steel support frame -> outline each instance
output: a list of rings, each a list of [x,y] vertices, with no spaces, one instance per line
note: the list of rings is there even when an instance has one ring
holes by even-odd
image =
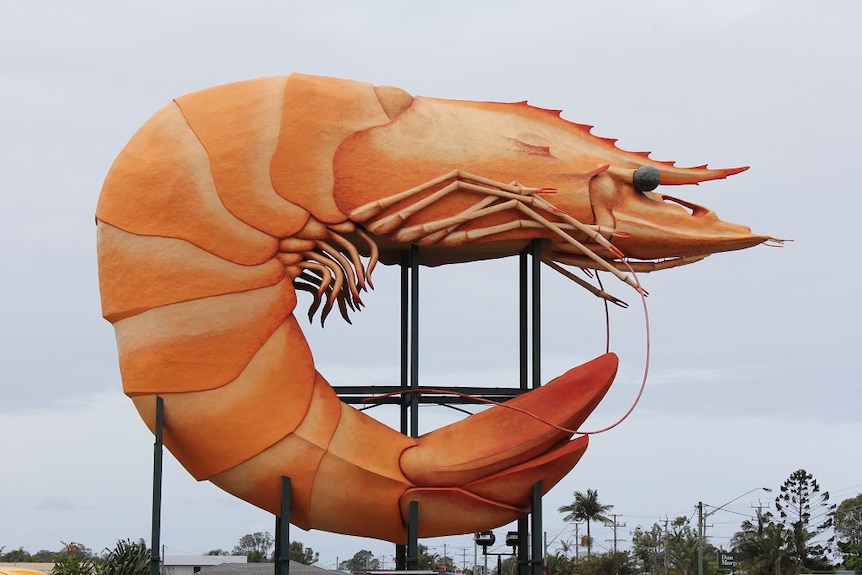
[[[349,387],[334,387],[342,402],[366,404],[368,398],[395,391],[412,391],[389,399],[386,403],[397,403],[400,407],[401,432],[414,438],[419,436],[419,405],[423,403],[452,404],[479,403],[468,398],[457,396],[436,395],[432,398],[423,397],[419,383],[419,269],[421,253],[418,246],[412,245],[409,251],[402,252],[401,265],[401,374],[399,386]],[[452,387],[454,391],[496,401],[504,401],[541,386],[541,271],[540,242],[534,241],[519,254],[519,387],[472,388]],[[542,483],[534,484],[531,505],[531,515],[518,521],[519,542],[518,551],[519,575],[542,575],[544,563],[544,551],[542,541]],[[396,545],[396,569],[418,569],[418,524],[421,511],[417,502],[413,501],[408,505],[407,545]]]
[[[541,296],[541,270],[540,243],[534,240],[519,256],[520,269],[519,286],[519,387],[471,388],[451,388],[485,399],[505,401],[541,385]],[[400,404],[401,432],[414,438],[419,436],[419,406],[423,401],[419,384],[418,356],[419,348],[419,278],[420,251],[418,246],[414,245],[401,256],[401,381],[398,390],[410,389],[412,393],[402,394],[392,401]],[[539,481],[532,487],[531,516],[518,520],[518,575],[542,575],[544,552],[542,541],[542,485]],[[154,454],[150,575],[159,575],[162,484],[163,428],[164,409],[162,397],[157,397]],[[275,575],[289,575],[289,531],[291,483],[289,477],[283,477],[280,516],[276,517]],[[407,545],[396,545],[396,569],[418,569],[418,526],[420,509],[417,501],[411,501],[408,506]],[[334,387],[340,399],[348,403],[359,403],[385,392],[391,387],[374,386],[370,388]],[[431,402],[437,404],[478,403],[459,397],[435,396]]]

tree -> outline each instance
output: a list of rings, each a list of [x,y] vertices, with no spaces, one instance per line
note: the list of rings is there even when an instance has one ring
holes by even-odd
[[[834,530],[839,539],[837,545],[844,559],[845,566],[862,575],[862,493],[855,497],[842,501],[838,506],[834,515]]]
[[[22,546],[18,548],[7,553],[2,557],[5,562],[17,563],[22,562],[31,562],[31,557],[30,553],[26,551]]]
[[[268,532],[257,532],[252,534],[247,534],[241,537],[238,544],[233,550],[233,555],[246,555],[248,562],[255,563],[266,562],[270,557],[270,550],[274,544],[273,536]]]
[[[100,575],[147,575],[150,569],[151,555],[146,543],[142,538],[136,543],[129,540],[118,540],[113,550],[105,549],[106,553],[98,570]]]
[[[627,552],[608,552],[606,553],[599,553],[577,564],[573,571],[574,575],[633,575],[637,572],[632,564],[631,557]]]
[[[225,550],[220,548],[216,548],[208,551],[203,555],[208,556],[227,556],[230,554]]]
[[[834,528],[835,532],[840,538],[844,542],[852,544],[862,544],[862,493],[855,497],[842,501],[837,508],[834,515]]]
[[[570,559],[567,554],[565,549],[560,552],[546,557],[546,563],[547,575],[570,575],[574,572],[575,564],[574,559]]]
[[[612,520],[605,515],[613,508],[613,505],[603,505],[598,500],[598,494],[597,490],[587,489],[586,495],[579,491],[574,492],[575,499],[573,503],[565,506],[561,506],[557,511],[568,514],[562,520],[569,522],[586,521],[587,531],[587,557],[590,556],[592,541],[590,527],[591,521],[596,520],[609,524]]]
[[[696,529],[691,526],[689,518],[685,517],[677,517],[670,524],[666,538],[668,567],[678,575],[691,575],[699,571],[699,536]],[[704,544],[704,562],[707,573],[713,569],[716,548],[708,543]]]
[[[847,568],[852,570],[857,574],[862,574],[862,544],[858,544],[843,542],[838,542],[839,549],[844,557],[844,563]]]
[[[516,557],[508,557],[502,560],[500,564],[500,569],[501,573],[498,573],[496,567],[492,571],[492,575],[517,575],[518,571],[518,566]]]
[[[821,493],[819,485],[812,475],[803,469],[799,469],[791,474],[781,487],[775,502],[782,523],[788,532],[788,549],[793,565],[793,571],[798,574],[803,570],[829,570],[831,566],[826,558],[832,539],[816,539],[832,527],[835,504],[829,504],[829,493],[825,491]]]
[[[93,556],[92,551],[83,545],[75,542],[67,543],[62,542],[65,548],[57,555],[52,571],[52,575],[92,575],[96,572],[96,567]]]
[[[340,563],[338,567],[339,570],[346,570],[354,573],[369,570],[374,570],[379,569],[379,560],[375,558],[372,552],[368,550],[361,550],[354,555],[352,559]]]
[[[641,561],[643,566],[643,570],[654,575],[660,573],[661,567],[664,563],[664,557],[665,539],[663,531],[659,524],[655,523],[649,531],[644,531],[639,525],[632,534],[632,538],[633,552],[636,559]]]
[[[289,548],[289,559],[306,565],[310,565],[318,561],[319,557],[319,553],[315,553],[311,547],[304,547],[303,543],[298,541],[291,541]]]
[[[752,575],[783,575],[793,566],[786,545],[788,534],[783,524],[773,522],[771,513],[764,514],[758,513],[756,525],[749,520],[744,521],[741,526],[741,530],[733,536],[731,543],[741,570]]]
[[[417,568],[421,570],[432,570],[436,569],[438,555],[429,553],[428,546],[421,544],[417,544]]]
[[[31,555],[31,561],[36,562],[53,563],[55,559],[58,554],[58,552],[43,549]]]

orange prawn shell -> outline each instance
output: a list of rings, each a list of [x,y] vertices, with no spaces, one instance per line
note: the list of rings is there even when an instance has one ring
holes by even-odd
[[[418,102],[401,90],[338,79],[296,75],[228,84],[181,97],[156,113],[131,139],[108,173],[96,211],[99,273],[103,313],[115,326],[124,388],[149,427],[154,428],[156,396],[165,401],[164,443],[195,478],[208,480],[272,513],[279,513],[281,475],[292,476],[292,521],[299,526],[405,542],[406,502],[424,501],[420,537],[507,523],[525,512],[525,487],[544,477],[546,491],[573,467],[586,447],[586,439],[567,443],[570,433],[557,429],[504,436],[492,447],[461,444],[452,454],[452,430],[410,439],[341,403],[327,382],[317,373],[310,350],[293,314],[297,301],[293,284],[301,259],[336,229],[352,229],[347,210],[368,201],[409,188],[457,167],[457,149],[440,145],[426,157],[390,154],[402,129],[416,131],[415,114],[445,111],[447,105],[428,98]],[[616,357],[605,356],[585,389],[590,409],[608,389],[616,369]],[[482,164],[479,157],[460,153],[470,169],[506,181],[516,170],[504,160]],[[504,409],[496,415],[465,420],[456,436],[479,436],[473,430],[513,421]],[[583,405],[572,413],[550,401],[540,401],[550,420],[572,425],[587,415]],[[423,222],[475,201],[461,193],[422,214]],[[504,138],[517,159],[546,154],[540,147]],[[483,105],[456,104],[472,121],[481,123]],[[425,145],[446,135],[429,131],[404,141]],[[566,383],[557,383],[547,393],[567,396]],[[455,522],[452,510],[469,511]],[[549,114],[525,107],[524,114]]]
[[[196,479],[218,476],[282,441],[303,426],[314,397],[316,374],[310,350],[292,313],[297,301],[292,279],[276,256],[281,240],[304,246],[309,240],[291,240],[304,229],[317,230],[347,220],[332,198],[332,154],[348,132],[389,121],[372,84],[297,74],[286,77],[263,78],[215,87],[177,98],[147,121],[119,154],[106,177],[96,210],[100,290],[104,316],[115,325],[123,385],[149,427],[154,428],[155,395],[165,399],[165,443]],[[340,417],[330,424],[315,427],[308,440],[326,451]]]
[[[590,155],[575,146],[564,149],[553,148],[550,143],[571,140],[595,146],[596,139],[574,125],[563,121],[554,113],[521,103],[474,102],[431,98],[417,96],[410,107],[391,122],[351,134],[339,148],[334,160],[336,200],[341,210],[347,212],[376,199],[388,197],[457,169],[500,182],[516,182],[529,187],[546,187],[554,204],[579,221],[590,224],[594,220],[589,199],[589,180],[607,165],[599,154]],[[407,220],[406,225],[435,221],[464,211],[478,200],[474,193],[456,192],[427,207]],[[461,224],[461,228],[466,230],[498,224],[511,220],[511,215],[501,213]],[[507,239],[537,235],[534,231],[507,233]]]

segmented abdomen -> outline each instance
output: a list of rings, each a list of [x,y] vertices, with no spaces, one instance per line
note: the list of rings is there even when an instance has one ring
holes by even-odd
[[[285,238],[315,238],[314,234],[346,220],[331,198],[331,155],[348,130],[387,120],[370,84],[302,76],[300,82],[290,82],[291,77],[265,78],[216,87],[179,98],[155,114],[131,139],[108,173],[97,208],[99,273],[103,315],[115,325],[124,390],[133,397],[147,424],[153,427],[153,395],[166,395],[165,443],[194,476],[200,480],[240,463],[294,431],[309,409],[315,378],[313,359],[292,313],[297,301],[293,284],[303,253],[285,251]],[[316,91],[348,99],[347,110],[325,109],[314,115]]]

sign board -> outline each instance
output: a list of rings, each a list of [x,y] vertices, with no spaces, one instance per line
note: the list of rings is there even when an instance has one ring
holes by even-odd
[[[718,568],[729,568],[734,569],[736,566],[736,560],[734,552],[724,551],[718,551]]]

